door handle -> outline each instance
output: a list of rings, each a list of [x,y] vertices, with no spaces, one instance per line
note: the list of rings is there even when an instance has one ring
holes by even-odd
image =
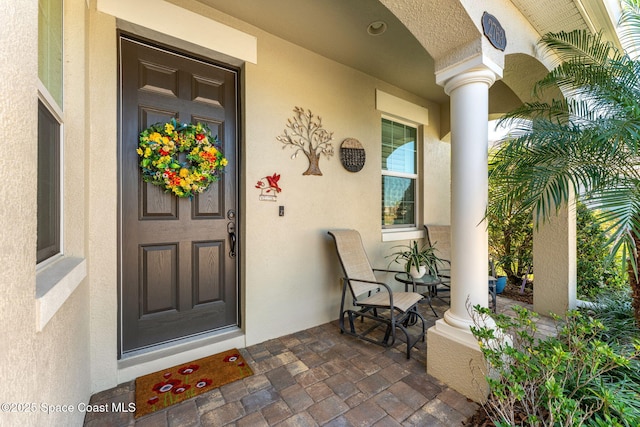
[[[230,245],[230,250],[229,255],[231,258],[235,258],[236,254],[236,242],[235,223],[230,221],[227,225],[228,235],[229,233]]]

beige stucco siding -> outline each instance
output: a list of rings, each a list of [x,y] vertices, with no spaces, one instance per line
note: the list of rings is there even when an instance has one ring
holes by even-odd
[[[448,145],[437,141],[437,106],[368,76],[249,26],[240,26],[258,39],[258,63],[245,65],[243,171],[245,203],[243,213],[245,219],[243,273],[247,345],[334,320],[339,312],[339,267],[327,230],[334,228],[355,228],[360,231],[374,264],[383,268],[389,262],[383,258],[392,244],[381,244],[380,207],[380,121],[381,113],[376,110],[375,90],[380,89],[424,107],[434,114],[434,119],[424,131],[425,143],[420,153],[433,156],[425,159],[425,168],[430,179],[423,188],[449,188]],[[302,176],[307,167],[307,159],[300,153],[296,159],[289,159],[293,151],[275,139],[283,132],[287,119],[292,118],[294,106],[303,107],[322,117],[324,127],[333,133],[336,154],[330,158],[323,157],[319,163],[324,176]],[[338,153],[341,142],[347,137],[359,139],[366,151],[367,161],[362,171],[353,174],[341,166]],[[258,201],[259,191],[253,187],[257,180],[276,172],[281,174],[281,191],[277,203]],[[436,201],[431,194],[426,194],[425,207],[430,217],[448,217],[448,198]],[[278,217],[278,205],[285,206],[285,217]]]
[[[0,69],[0,85],[3,95],[0,99],[0,111],[4,123],[0,131],[4,152],[0,159],[0,169],[4,184],[0,196],[0,228],[2,232],[0,283],[2,287],[0,302],[0,321],[3,330],[0,351],[0,377],[3,383],[0,402],[14,405],[11,412],[2,411],[0,425],[78,425],[85,415],[78,411],[78,404],[87,402],[90,395],[89,331],[90,311],[88,280],[82,280],[72,293],[46,323],[40,325],[39,303],[36,299],[36,224],[38,88],[38,31],[38,2],[20,2],[4,7],[5,21],[0,30],[3,42],[0,46],[3,65]],[[64,114],[64,192],[63,243],[65,256],[86,257],[86,224],[85,183],[88,177],[85,166],[86,128],[89,119],[85,111],[85,22],[86,4],[82,1],[67,1],[64,17],[65,25],[64,73],[65,77],[63,106]],[[72,405],[74,412],[47,412],[43,409],[51,405]],[[39,274],[48,274],[46,267]],[[25,413],[25,404],[30,405]]]
[[[117,367],[117,209],[117,80],[117,43],[114,18],[101,13],[95,13],[95,6],[90,14],[89,57],[89,104],[88,109],[91,119],[91,124],[87,162],[89,169],[88,214],[90,225],[88,233],[90,243],[89,247],[91,288],[91,354],[92,390],[99,390],[116,385],[115,374]]]
[[[0,272],[0,283],[2,290],[0,301],[0,321],[2,325],[2,344],[0,348],[0,376],[8,387],[3,387],[2,400],[26,401],[33,398],[34,385],[38,375],[37,359],[38,345],[35,329],[35,295],[36,221],[31,212],[35,204],[37,183],[34,178],[37,164],[36,156],[37,120],[37,27],[24,24],[37,20],[37,2],[23,2],[5,11],[6,23],[0,27],[1,40],[0,51],[2,58],[13,58],[3,62],[0,72],[0,85],[3,95],[0,99],[0,110],[3,121],[10,122],[12,126],[1,126],[0,131],[4,152],[0,159],[0,169],[4,183],[0,192],[0,226],[3,230],[0,257],[4,265]],[[25,418],[17,414],[9,414],[6,419],[17,424]],[[19,92],[14,87],[22,87]]]
[[[79,409],[94,394],[145,373],[233,347],[243,347],[337,319],[339,313],[341,272],[327,229],[356,227],[360,232],[373,265],[385,268],[391,247],[403,241],[383,241],[380,217],[380,117],[375,91],[418,109],[425,118],[420,134],[420,223],[450,224],[451,158],[449,139],[449,106],[435,104],[210,8],[197,0],[140,0],[133,6],[125,0],[65,0],[63,136],[63,261],[36,268],[37,202],[38,1],[8,0],[3,9],[0,79],[3,153],[0,157],[0,228],[2,232],[0,282],[0,321],[2,325],[0,352],[1,403],[27,406],[35,412],[5,412],[0,415],[0,425],[81,425],[84,414]],[[228,63],[241,70],[240,161],[239,206],[241,329],[198,340],[118,361],[118,34],[120,30],[211,60]],[[479,58],[493,66],[505,66],[502,91],[490,91],[492,114],[499,114],[516,101],[530,99],[530,84],[546,73],[553,58],[541,56],[535,45],[539,35],[510,1],[379,0],[401,20],[436,61],[436,73],[453,76],[462,64]],[[304,155],[291,159],[292,150],[277,141],[297,106],[313,111],[333,135],[334,157],[319,159],[323,176],[302,176],[308,164]],[[541,257],[540,269],[550,271],[549,284],[570,282],[561,299],[537,294],[535,304],[575,299],[575,248],[570,245],[573,218],[566,214],[561,225],[535,239],[547,245],[560,238],[561,257]],[[357,138],[366,149],[366,166],[358,173],[347,172],[339,162],[339,146],[345,138]],[[481,32],[480,19],[485,10],[495,14],[507,32],[507,47],[504,53],[492,48]],[[256,181],[275,172],[281,175],[278,202],[260,201]],[[53,271],[67,273],[51,293],[37,293],[44,278],[54,277]],[[50,405],[66,405],[67,410],[48,414],[42,410]],[[545,269],[545,265],[559,260],[565,264],[560,269]],[[444,331],[440,351],[454,341]],[[72,271],[58,268],[71,259]],[[284,216],[278,216],[278,206],[284,206]]]
[[[425,215],[439,222],[448,220],[448,144],[437,141],[439,117],[438,106],[375,79],[207,8],[188,2],[175,2],[257,38],[258,64],[247,63],[242,67],[241,167],[240,198],[241,286],[244,345],[249,345],[333,320],[338,317],[340,291],[338,263],[327,230],[347,227],[359,229],[376,266],[386,267],[385,255],[394,242],[382,243],[380,220],[380,112],[376,110],[375,91],[379,89],[428,109],[431,123],[423,130],[424,142],[421,152],[425,156],[424,170],[428,179],[422,187]],[[137,372],[130,368],[117,374],[117,239],[117,179],[116,175],[117,129],[117,95],[116,19],[106,14],[92,11],[90,44],[91,48],[90,107],[92,122],[89,157],[90,171],[90,254],[93,261],[90,265],[92,312],[91,343],[93,389],[105,389]],[[322,117],[324,127],[334,134],[335,156],[319,160],[323,176],[303,176],[308,160],[301,154],[292,161],[292,151],[277,141],[297,105]],[[364,170],[352,174],[342,167],[338,153],[340,144],[346,137],[357,138],[365,147],[367,158]],[[254,186],[258,180],[274,173],[280,173],[282,190],[276,203],[258,200],[259,192]],[[285,206],[285,216],[278,217],[279,205]]]
[[[92,394],[153,370],[194,359],[197,352],[247,346],[337,319],[339,313],[341,271],[327,230],[335,228],[356,228],[361,232],[366,249],[375,267],[387,267],[386,256],[399,241],[383,241],[380,216],[381,178],[380,119],[384,112],[377,109],[376,90],[426,112],[419,147],[421,208],[418,223],[448,224],[450,216],[450,145],[440,139],[448,120],[448,109],[284,40],[192,0],[169,0],[161,10],[172,10],[172,20],[186,24],[170,36],[162,33],[167,17],[151,7],[142,20],[133,14],[117,17],[98,11],[98,0],[65,0],[63,242],[65,256],[80,260],[77,279],[66,295],[45,306],[55,308],[44,319],[36,291],[38,279],[51,274],[49,268],[35,269],[37,189],[38,9],[36,1],[11,0],[5,9],[5,21],[1,28],[0,107],[4,123],[0,131],[4,145],[0,165],[3,186],[0,195],[1,258],[5,265],[0,271],[0,312],[4,345],[0,346],[0,377],[5,385],[0,393],[0,402],[74,406],[74,413],[1,414],[0,425],[79,425],[84,415],[77,410]],[[140,360],[118,361],[118,57],[117,34],[120,29],[212,60],[230,62],[241,70],[240,162],[239,205],[241,330],[196,347],[147,354]],[[458,47],[458,35],[418,20],[427,18],[410,12],[439,2],[382,0],[388,7],[407,19],[407,25],[427,48],[443,38],[451,45],[438,44],[437,66],[455,65],[462,54],[479,53],[487,46],[476,24],[482,11],[473,2],[463,1],[454,7],[457,12],[464,10],[475,23],[463,31],[470,39]],[[303,154],[291,160],[292,150],[277,141],[297,105],[322,117],[324,128],[333,133],[334,157],[319,159],[323,176],[303,176],[308,161]],[[511,70],[505,73],[505,82],[522,98],[526,85],[514,85],[512,80],[524,80],[520,69],[544,71],[544,58],[534,58],[536,34],[507,0],[492,0],[490,4],[507,30]],[[339,161],[339,146],[345,138],[357,138],[366,150],[366,166],[358,173],[347,172]],[[214,42],[202,41],[202,28],[190,27],[180,10],[198,13],[199,24],[234,34],[230,43],[217,53]],[[278,202],[260,201],[255,182],[272,173],[281,174]],[[122,0],[99,0],[117,9],[128,5]],[[284,206],[284,216],[278,216],[278,206]]]

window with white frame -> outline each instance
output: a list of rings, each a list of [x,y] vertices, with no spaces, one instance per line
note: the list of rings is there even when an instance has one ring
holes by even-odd
[[[38,167],[37,190],[37,264],[59,253],[61,248],[60,227],[60,124],[54,115],[49,110],[41,100],[38,104]]]
[[[62,146],[61,139],[63,118],[62,113],[63,79],[63,0],[39,0],[38,41],[38,74],[40,79],[38,106],[38,162],[37,195],[37,263],[44,261],[61,252],[62,243],[61,238],[61,154]]]
[[[383,117],[381,125],[382,169],[382,229],[405,228],[416,227],[417,223],[418,146],[418,129],[414,126],[394,120]]]

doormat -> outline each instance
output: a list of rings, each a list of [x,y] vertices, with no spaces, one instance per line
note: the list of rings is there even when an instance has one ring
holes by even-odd
[[[136,407],[135,418],[140,417],[188,399],[243,378],[251,376],[253,372],[237,349],[232,349],[221,353],[136,378],[135,389],[135,399]]]

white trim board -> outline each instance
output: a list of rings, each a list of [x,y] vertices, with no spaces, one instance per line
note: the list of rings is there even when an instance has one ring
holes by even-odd
[[[162,0],[98,0],[97,5],[98,11],[111,15],[121,20],[165,34],[250,63],[257,64],[257,39],[253,36]],[[178,22],[182,25],[167,25],[170,16],[170,22]],[[215,33],[215,37],[210,36]]]

